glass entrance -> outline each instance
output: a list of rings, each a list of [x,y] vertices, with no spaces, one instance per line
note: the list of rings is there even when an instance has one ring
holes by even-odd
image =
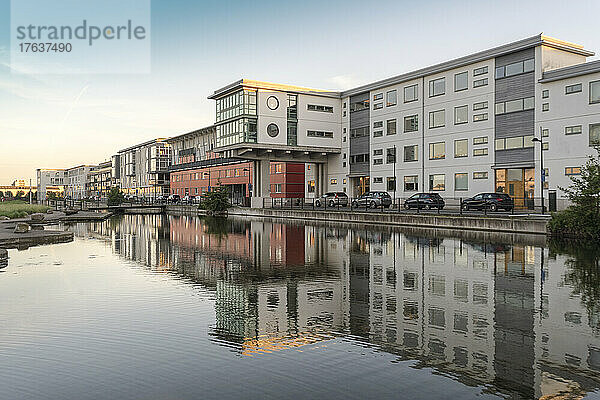
[[[513,199],[516,208],[533,208],[534,204],[535,174],[535,169],[517,168],[512,169],[500,169],[496,170],[496,192],[509,194]]]
[[[354,183],[353,188],[353,196],[357,197],[370,190],[370,180],[369,176],[365,176],[361,177],[353,178],[352,179]]]

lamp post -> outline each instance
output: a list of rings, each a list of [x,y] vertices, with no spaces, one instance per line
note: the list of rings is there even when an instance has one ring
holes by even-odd
[[[544,191],[545,177],[545,173],[543,159],[544,144],[542,140],[542,128],[540,125],[540,138],[535,137],[531,140],[534,142],[539,142],[540,144],[540,158],[541,180],[541,198],[542,210],[542,214],[545,214]]]

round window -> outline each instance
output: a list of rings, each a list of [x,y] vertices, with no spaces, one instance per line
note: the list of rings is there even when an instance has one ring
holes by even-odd
[[[276,110],[278,108],[279,104],[279,103],[278,99],[274,96],[270,96],[267,100],[267,104],[268,108],[272,110]]]
[[[272,123],[267,126],[267,134],[271,137],[276,137],[279,133],[279,129],[277,125],[273,123]]]

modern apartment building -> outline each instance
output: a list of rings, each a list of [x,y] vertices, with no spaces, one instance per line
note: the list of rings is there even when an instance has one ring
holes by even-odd
[[[172,161],[169,168],[171,193],[182,195],[199,195],[210,190],[211,187],[223,185],[228,187],[231,198],[234,204],[246,204],[252,190],[252,163],[240,158],[222,157],[213,151],[216,140],[216,132],[215,125],[200,129],[171,138],[166,141],[171,145]],[[270,191],[273,197],[304,197],[304,164],[298,163],[282,163],[272,163],[270,167],[271,186]]]
[[[102,198],[106,198],[112,186],[112,161],[104,161],[96,166],[88,173],[86,181],[86,192],[87,196],[98,196]]]
[[[36,172],[37,200],[42,201],[47,199],[48,193],[53,192],[62,195],[66,184],[65,177],[65,169],[37,169]]]
[[[96,167],[92,165],[81,165],[66,169],[65,170],[65,196],[72,199],[82,199],[87,196],[86,187],[88,176],[88,174]]]
[[[118,157],[113,157],[111,161],[111,168],[118,166],[119,171],[116,175],[119,181],[119,186],[124,193],[149,198],[162,194],[169,194],[169,166],[171,162],[171,149],[169,144],[164,138],[155,139],[129,147],[118,152]]]
[[[353,197],[369,190],[385,190],[397,198],[407,197],[418,191],[438,191],[445,198],[462,198],[486,191],[506,192],[515,198],[517,205],[538,205],[542,194],[542,147],[544,152],[546,175],[544,196],[564,197],[559,187],[569,185],[569,176],[579,173],[578,168],[599,143],[600,105],[600,62],[585,62],[593,53],[578,45],[551,38],[542,34],[342,92],[333,92],[245,80],[241,80],[217,90],[209,98],[216,100],[216,136],[214,152],[226,157],[246,159],[253,162],[254,197],[267,197],[270,189],[268,163],[275,161],[294,161],[306,164],[306,192],[319,195],[325,191],[344,191]],[[534,137],[541,138],[543,143],[533,141]]]

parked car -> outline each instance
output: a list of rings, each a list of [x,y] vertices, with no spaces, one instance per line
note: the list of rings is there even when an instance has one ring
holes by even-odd
[[[431,209],[436,208],[442,210],[445,206],[445,202],[443,198],[437,193],[417,193],[408,198],[404,203],[404,208],[407,209],[417,208],[420,209],[426,208]]]
[[[512,210],[514,206],[514,201],[507,193],[481,193],[462,201],[462,209],[466,211],[473,209],[483,210],[485,208],[494,211],[501,209],[508,211]]]
[[[375,208],[382,207],[389,208],[392,203],[392,198],[388,192],[378,191],[373,191],[369,192],[366,192],[352,202],[352,207],[364,207]]]
[[[158,195],[155,200],[156,200],[157,203],[166,203],[168,199],[168,196],[161,194],[162,195]]]
[[[181,199],[180,195],[178,194],[172,194],[168,196],[167,201],[169,203],[179,203]]]
[[[349,204],[349,199],[346,193],[342,192],[329,192],[318,198],[315,201],[315,206],[320,208],[323,204],[329,207],[341,206],[345,207]]]
[[[191,204],[195,201],[195,197],[192,195],[186,195],[181,199],[182,203],[187,204]]]

